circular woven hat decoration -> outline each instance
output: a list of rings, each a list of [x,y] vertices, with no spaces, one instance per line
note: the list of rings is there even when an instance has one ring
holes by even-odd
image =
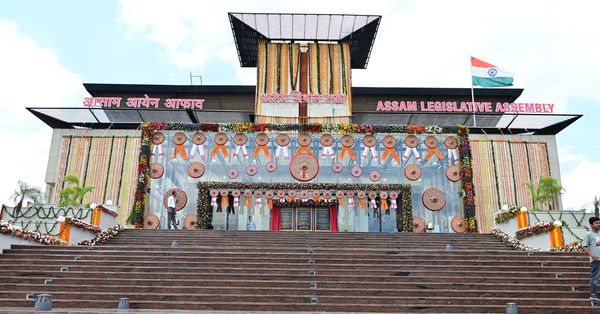
[[[300,198],[303,199],[308,199],[309,197],[309,192],[306,190],[302,190],[299,194]]]
[[[173,135],[172,139],[173,143],[177,145],[179,145],[183,144],[187,141],[187,137],[185,133],[183,132],[177,132]]]
[[[251,197],[253,193],[253,191],[248,189],[244,190],[244,196],[247,197]]]
[[[371,181],[376,182],[380,180],[381,176],[379,171],[374,170],[369,173],[369,177]]]
[[[237,197],[239,197],[241,195],[241,191],[239,189],[235,189],[231,191],[232,196]]]
[[[188,167],[188,175],[193,178],[198,178],[202,177],[205,172],[205,166],[203,163],[199,162],[192,162]]]
[[[265,193],[265,197],[269,199],[272,199],[273,198],[275,194],[273,190],[267,190]]]
[[[278,190],[276,193],[277,197],[282,198],[284,198],[286,194],[285,191],[282,190]]]
[[[268,161],[266,164],[266,170],[269,172],[273,172],[277,170],[277,163],[274,161]]]
[[[159,132],[154,132],[152,135],[152,142],[154,145],[158,145],[163,143],[165,139],[165,137],[163,133]]]
[[[160,220],[159,217],[153,214],[148,214],[144,216],[143,221],[143,228],[146,229],[158,229],[160,224]]]
[[[418,180],[421,176],[422,171],[421,170],[420,166],[419,166],[415,164],[408,164],[404,169],[404,173],[407,179],[414,181]]]
[[[154,162],[156,163],[151,163],[150,176],[153,179],[157,179],[161,177],[164,173],[164,166],[160,163],[158,163]]]
[[[178,211],[182,210],[187,204],[187,202],[188,198],[186,193],[182,190],[177,188],[173,189],[171,189],[166,192],[163,198],[163,204],[165,208],[168,208],[168,201],[167,203],[168,198],[174,190],[175,194],[176,206],[175,209]]]
[[[184,224],[183,228],[187,230],[192,230],[196,229],[197,218],[197,214],[189,214],[185,216],[184,220]]]
[[[366,147],[373,147],[376,145],[377,141],[374,135],[368,134],[363,137],[362,142]]]
[[[217,190],[210,190],[209,192],[210,196],[215,197],[217,197],[219,195],[219,191]]]
[[[332,196],[332,192],[330,191],[324,191],[323,194],[323,198],[328,199],[330,199]]]
[[[391,191],[389,194],[389,198],[392,199],[396,199],[398,196],[399,195],[398,192],[394,191]]]
[[[219,191],[220,195],[224,197],[229,195],[229,191],[225,189],[223,189]]]
[[[363,171],[361,167],[359,166],[353,166],[350,171],[352,176],[355,177],[359,177],[361,176]]]
[[[319,164],[316,158],[308,154],[300,154],[292,159],[289,166],[292,177],[299,181],[309,181],[316,177],[319,171]]]
[[[358,191],[357,193],[357,197],[360,198],[365,198],[366,194],[366,192],[362,191]]]
[[[343,165],[339,162],[334,162],[331,167],[333,172],[336,173],[338,173],[342,171],[343,169]]]
[[[336,197],[338,198],[342,198],[344,196],[344,192],[342,191],[336,191]]]
[[[237,178],[239,175],[239,170],[236,168],[230,168],[227,170],[227,174],[228,178],[233,179]]]
[[[248,142],[248,138],[245,133],[236,133],[233,138],[234,143],[239,146],[244,145]]]
[[[347,194],[348,197],[350,198],[355,196],[355,192],[353,191],[348,191]]]
[[[387,199],[388,197],[388,193],[384,191],[385,192],[380,192],[380,198],[383,199]]]
[[[258,198],[263,196],[263,192],[260,190],[255,190],[253,194],[254,197]]]
[[[425,232],[425,229],[426,227],[424,219],[421,217],[417,216],[413,218],[413,232],[417,233],[421,233]]]
[[[288,192],[289,197],[293,198],[296,197],[296,191],[292,190]]]
[[[383,145],[387,148],[394,148],[396,147],[397,141],[392,135],[387,135],[383,137],[382,141]]]
[[[228,141],[228,137],[226,133],[224,133],[220,132],[222,133],[217,133],[214,140],[216,144],[220,145],[224,145]]]
[[[291,141],[289,136],[286,134],[279,134],[276,138],[276,142],[278,145],[283,147],[289,145],[290,141]]]
[[[300,134],[297,139],[299,145],[302,146],[307,146],[311,144],[312,139],[309,135],[305,134]]]
[[[371,191],[368,193],[368,197],[371,199],[375,199],[377,197],[377,193],[373,191]]]
[[[467,229],[466,219],[464,217],[458,216],[456,216],[451,219],[451,227],[454,232],[459,233],[465,233]]]
[[[427,136],[424,140],[424,143],[428,148],[433,149],[437,147],[438,146],[438,142],[437,137],[429,135],[431,136]]]
[[[449,136],[445,138],[444,143],[445,146],[450,149],[456,149],[458,146],[458,140],[453,136]]]
[[[246,167],[246,174],[250,176],[253,176],[257,174],[258,172],[258,168],[255,164],[251,164]]]
[[[456,182],[460,180],[460,171],[458,166],[454,165],[453,166],[449,166],[446,170],[446,176],[448,179],[449,180],[453,182]]]
[[[415,148],[417,147],[419,142],[418,138],[414,135],[409,135],[405,137],[404,141],[407,146],[411,148]]]
[[[334,137],[330,134],[322,134],[320,138],[320,144],[324,147],[331,147],[334,143]]]
[[[438,211],[442,209],[446,203],[446,197],[444,193],[440,190],[436,188],[429,188],[423,192],[422,197],[422,201],[424,206],[428,209],[432,211]]]
[[[320,191],[318,190],[313,190],[312,193],[312,197],[315,198],[320,196]]]
[[[206,136],[204,133],[200,132],[195,132],[192,137],[192,142],[197,145],[201,145],[205,143],[206,141]]]
[[[255,143],[258,145],[266,145],[269,141],[269,137],[267,134],[263,133],[258,133],[255,137]]]
[[[355,142],[354,137],[353,137],[350,135],[343,135],[341,138],[341,142],[342,146],[346,147],[350,147],[354,145]]]

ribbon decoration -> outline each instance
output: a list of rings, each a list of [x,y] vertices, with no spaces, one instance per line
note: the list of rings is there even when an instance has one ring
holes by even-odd
[[[352,147],[343,146],[340,153],[340,160],[344,160],[346,154],[348,154],[350,158],[350,159],[354,161],[356,158],[353,152]]]
[[[211,198],[211,202],[210,203],[211,207],[213,207],[217,205],[217,198],[216,196],[212,196]]]
[[[523,211],[518,211],[516,217],[517,217],[518,229],[525,228],[529,226],[527,212]]]
[[[255,205],[260,208],[262,208],[262,197],[257,197],[255,201]]]
[[[158,150],[159,157],[163,157],[164,155],[162,147],[162,143],[160,144],[154,144],[153,147],[152,156],[154,156]]]
[[[320,202],[320,198],[318,195],[317,197],[313,197],[313,201],[317,202],[318,204]]]
[[[277,148],[275,153],[275,157],[276,159],[280,159],[280,157],[282,154],[284,158],[288,160],[290,159],[289,155],[289,151],[287,146],[285,146],[277,145]]]
[[[377,207],[376,200],[373,198],[371,198],[370,201],[370,208],[376,209]]]
[[[253,157],[258,158],[259,155],[261,151],[263,152],[266,158],[270,158],[271,156],[271,152],[268,150],[267,145],[257,145],[254,151],[253,152]],[[279,151],[279,146],[278,149]]]
[[[234,207],[239,207],[239,197],[235,196],[237,197],[234,197],[233,204]]]
[[[299,146],[297,150],[294,154],[294,157],[298,156],[299,154],[304,153],[308,154],[313,157],[314,157],[314,154],[312,150],[309,146]]]
[[[236,148],[233,154],[234,159],[235,158],[239,157],[238,156],[241,149],[244,158],[247,159],[248,157],[248,153],[246,148],[246,144],[241,145],[237,145],[236,143]]]
[[[363,160],[366,160],[368,156],[369,151],[370,151],[373,157],[373,159],[377,159],[378,157],[377,151],[376,150],[374,146],[372,147],[365,147],[362,153],[362,156]]]
[[[335,153],[332,146],[324,146],[322,150],[322,158],[326,158],[328,154],[332,159],[335,158]]]
[[[187,154],[185,148],[183,144],[176,144],[175,147],[172,159],[176,159],[177,155],[177,154],[181,154],[181,156],[184,160],[187,159]]]
[[[94,208],[92,217],[91,224],[96,226],[100,226],[101,216],[102,216],[101,214],[102,210],[98,207],[97,207],[95,208]]]
[[[382,210],[386,210],[388,215],[389,213],[388,208],[387,199],[383,199],[382,197],[381,202],[381,208]]]
[[[400,163],[400,158],[396,151],[395,152],[395,148],[388,148],[386,147],[381,157],[383,161],[387,160],[388,155],[392,154],[391,155],[396,162],[396,163]]]
[[[343,199],[342,197],[338,197],[337,200],[338,198],[338,203],[340,207],[343,207],[344,206]]]
[[[365,207],[364,198],[359,197],[359,205],[361,209],[364,209]]]
[[[251,198],[252,197],[246,196],[245,197],[245,207],[249,209],[250,208]]]
[[[555,248],[564,246],[564,241],[561,226],[553,226],[550,232],[551,244],[552,247]]]
[[[448,152],[448,162],[451,166],[451,158],[453,157],[455,164],[458,163],[459,159],[458,154],[458,150],[457,148],[451,149],[449,147]]]
[[[68,244],[70,241],[70,235],[71,223],[66,221],[62,221],[60,224],[60,230],[59,239],[67,242]]]
[[[404,161],[408,161],[408,158],[409,160],[411,154],[414,154],[415,158],[416,161],[420,162],[421,160],[421,158],[417,148],[415,148],[407,147],[403,155],[403,157]]]
[[[354,199],[353,197],[349,197],[348,200],[348,208],[354,208],[355,206]]]
[[[224,158],[226,158],[230,155],[229,154],[225,146],[225,144],[215,144],[215,146],[211,152],[210,154],[213,158],[214,157],[217,155],[218,151],[221,151]]]
[[[390,208],[393,209],[397,209],[397,203],[396,199],[392,198],[390,201]]]
[[[273,199],[271,198],[267,198],[267,207],[268,209],[272,209],[273,207]]]
[[[438,160],[442,160],[443,158],[443,156],[437,146],[433,148],[428,148],[425,159],[427,161],[431,158],[434,153]]]
[[[228,196],[222,196],[221,199],[221,206],[222,208],[226,208],[227,209],[228,205],[229,207]]]
[[[203,159],[205,159],[205,153],[204,144],[199,145],[192,142],[193,144],[190,151],[190,159],[194,158],[196,150],[200,154],[200,158]]]

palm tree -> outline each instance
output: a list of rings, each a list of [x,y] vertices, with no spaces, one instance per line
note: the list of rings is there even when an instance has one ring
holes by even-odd
[[[562,192],[564,189],[560,186],[555,178],[550,176],[542,176],[539,180],[537,187],[536,187],[531,183],[526,183],[526,184],[530,191],[532,196],[533,205],[533,209],[541,209],[537,206],[547,205],[549,210],[552,210],[552,205],[556,199]]]
[[[595,217],[600,217],[600,198],[599,200],[597,196],[595,196],[593,201]]]
[[[23,203],[26,199],[31,200],[36,204],[40,203],[43,198],[43,195],[39,187],[34,187],[20,180],[18,182],[18,189],[14,191],[13,195],[11,196],[11,200],[18,203],[17,204],[14,209],[15,219],[19,217],[19,213],[23,205]]]
[[[95,187],[93,186],[80,186],[79,183],[80,183],[79,178],[73,174],[69,174],[64,177],[63,181],[69,185],[59,191],[60,198],[59,206],[80,205],[83,203],[83,199],[87,193],[91,192]]]

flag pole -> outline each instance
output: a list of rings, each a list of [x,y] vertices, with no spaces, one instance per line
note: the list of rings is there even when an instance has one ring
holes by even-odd
[[[477,126],[476,121],[476,116],[474,102],[474,91],[473,82],[472,63],[472,57],[473,56],[469,55],[469,62],[471,69],[471,98],[472,102],[473,120],[473,126],[475,127]]]

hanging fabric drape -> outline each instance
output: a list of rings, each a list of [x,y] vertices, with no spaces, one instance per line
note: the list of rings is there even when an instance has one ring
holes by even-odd
[[[339,231],[338,226],[338,207],[336,206],[331,206],[329,207],[330,225],[330,231],[333,232],[337,232]]]
[[[280,219],[281,221],[280,216],[281,212],[280,211],[280,207],[276,206],[272,206],[274,207],[271,210],[271,230],[274,231],[279,231],[281,230]]]

